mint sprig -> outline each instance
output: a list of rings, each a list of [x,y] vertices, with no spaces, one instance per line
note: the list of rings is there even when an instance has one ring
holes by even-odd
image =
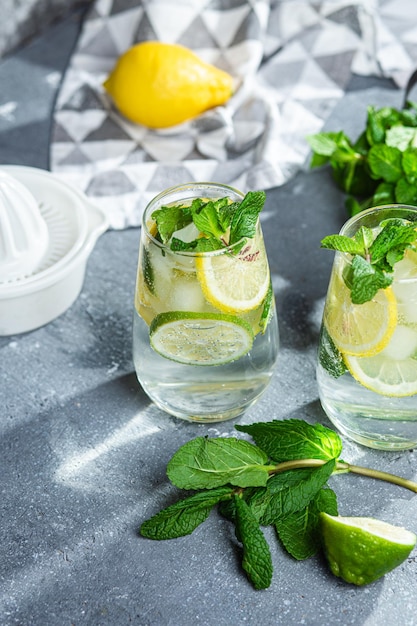
[[[273,577],[271,551],[261,527],[272,525],[283,548],[296,559],[303,560],[316,554],[321,549],[321,540],[319,518],[320,512],[337,515],[337,496],[327,483],[332,476],[351,473],[386,481],[417,493],[417,483],[391,474],[347,463],[341,460],[342,442],[338,433],[319,424],[312,425],[302,420],[289,419],[235,427],[241,432],[251,435],[255,444],[242,439],[197,437],[179,448],[168,463],[168,475],[172,483],[178,487],[197,492],[166,508],[141,524],[140,532],[144,537],[160,540],[186,536],[206,520],[213,507],[217,506],[220,513],[234,524],[236,536],[242,547],[242,566],[255,589],[268,588]]]
[[[338,378],[348,371],[348,369],[344,361],[343,356],[334,343],[329,333],[326,328],[325,324],[322,324],[320,332],[318,355],[318,359],[320,364],[332,377],[336,379]]]
[[[234,244],[247,238],[254,238],[258,217],[264,205],[266,196],[264,191],[249,191],[241,201],[230,202],[229,198],[225,197],[213,200],[194,199],[191,205],[170,205],[161,207],[152,213],[152,218],[157,226],[157,237],[175,251],[188,251],[205,252],[223,248]],[[185,241],[174,234],[193,223],[200,235],[192,241]]]
[[[384,289],[391,285],[393,280],[394,265],[404,257],[405,251],[409,248],[416,249],[417,239],[416,224],[397,219],[386,219],[380,231],[375,237],[371,229],[362,226],[353,238],[336,234],[325,237],[321,242],[321,247],[346,253],[353,255],[351,263],[346,265],[343,274],[344,281],[351,292],[351,299],[354,304],[361,304],[372,299],[379,289]]]
[[[409,101],[403,110],[392,107],[377,108],[368,105],[365,127],[356,140],[349,138],[343,131],[335,132],[324,132],[309,136],[307,140],[312,150],[311,167],[315,168],[328,164],[336,184],[347,194],[346,206],[351,216],[371,206],[394,203],[417,205],[417,103]]]

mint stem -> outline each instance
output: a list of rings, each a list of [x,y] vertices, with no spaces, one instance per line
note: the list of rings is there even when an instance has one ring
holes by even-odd
[[[353,473],[398,485],[411,491],[417,494],[417,483],[393,474],[369,468],[359,466],[340,461],[337,461],[334,473]],[[283,462],[268,468],[271,474],[280,473],[288,470],[297,469],[318,467],[324,465],[327,461],[319,459],[301,459],[297,460]]]

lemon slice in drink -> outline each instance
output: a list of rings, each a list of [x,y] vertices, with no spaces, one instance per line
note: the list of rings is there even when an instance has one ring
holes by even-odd
[[[222,252],[203,255],[196,258],[197,275],[204,295],[208,302],[221,311],[227,313],[241,313],[250,311],[260,306],[267,294],[270,283],[270,274],[266,252],[260,235],[249,241],[238,254]]]
[[[337,348],[344,354],[358,356],[371,356],[378,353],[387,346],[395,329],[397,321],[397,306],[395,296],[391,287],[379,290],[371,300],[361,304],[352,303],[349,290],[340,275],[335,275],[332,280],[327,300],[324,318],[327,329]]]
[[[372,518],[332,516],[321,512],[320,519],[324,551],[332,572],[347,582],[359,585],[371,583],[401,564],[408,556],[416,544],[416,535],[408,530]]]
[[[219,365],[233,361],[243,356],[251,349],[254,337],[251,326],[245,321],[232,315],[211,313],[186,312],[182,311],[171,311],[159,314],[153,320],[150,326],[150,343],[153,349],[164,357],[177,362],[189,365]]]
[[[353,377],[365,387],[379,394],[394,397],[402,397],[417,394],[417,330],[398,324],[387,347],[377,355],[359,358],[349,355],[344,356],[345,363]]]

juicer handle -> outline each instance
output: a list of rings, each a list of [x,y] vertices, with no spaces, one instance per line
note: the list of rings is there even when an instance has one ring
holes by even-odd
[[[94,247],[95,244],[98,239],[109,227],[109,221],[103,210],[99,207],[88,201],[85,202],[88,223],[87,224],[87,236],[83,247],[85,254],[89,255]]]

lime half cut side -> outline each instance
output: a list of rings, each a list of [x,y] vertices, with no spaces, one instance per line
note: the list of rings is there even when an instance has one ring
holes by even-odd
[[[252,346],[254,338],[251,326],[244,320],[232,315],[225,314],[174,311],[160,313],[153,320],[150,326],[150,343],[152,348],[163,357],[181,363],[189,365],[219,365],[236,360],[248,353]]]
[[[357,585],[363,585],[373,582],[398,566],[405,560],[416,545],[416,535],[407,530],[373,518],[333,516],[321,512],[320,517],[324,551],[332,572],[347,582]]]

